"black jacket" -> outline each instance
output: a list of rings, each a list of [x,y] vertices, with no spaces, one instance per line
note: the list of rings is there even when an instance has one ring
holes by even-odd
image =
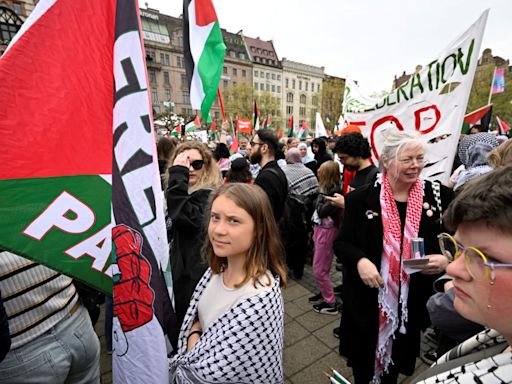
[[[267,163],[260,171],[255,181],[255,184],[261,187],[265,192],[269,198],[277,224],[282,217],[286,198],[288,193],[288,182],[284,173],[275,160],[274,160]]]
[[[166,194],[168,215],[172,222],[172,230],[173,234],[170,249],[170,254],[175,300],[175,306],[178,323],[178,333],[195,287],[207,268],[207,263],[202,257],[200,252],[206,233],[204,226],[205,220],[205,214],[211,189],[201,189],[190,194],[188,192],[189,170],[182,166],[174,166],[169,169],[169,180]]]
[[[380,185],[370,184],[347,194],[343,228],[334,243],[334,251],[343,263],[343,285],[342,298],[344,307],[340,333],[340,353],[346,356],[354,370],[367,373],[368,382],[373,376],[375,354],[379,324],[378,290],[367,286],[363,283],[357,270],[357,262],[365,256],[380,270],[383,238],[383,227],[381,219],[380,194]],[[400,372],[411,375],[413,371],[420,344],[420,331],[429,325],[429,318],[425,303],[433,293],[433,281],[440,276],[416,273],[411,276],[409,288],[408,305],[409,320],[406,324],[407,332],[400,350],[393,354],[393,361],[399,365]],[[418,237],[424,238],[425,254],[440,254],[437,236],[442,230],[439,213],[430,182],[425,180],[425,191],[424,202],[429,203],[429,209],[423,208]],[[452,191],[441,185],[441,200],[444,213],[453,196]],[[368,219],[367,211],[377,213]],[[427,212],[430,208],[433,214],[430,218]]]

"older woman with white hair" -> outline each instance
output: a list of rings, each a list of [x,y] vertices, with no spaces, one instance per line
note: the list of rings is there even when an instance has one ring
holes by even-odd
[[[388,133],[380,157],[380,165],[383,172],[376,182],[363,187],[347,195],[343,228],[334,245],[334,250],[343,263],[344,277],[342,297],[344,306],[340,332],[340,353],[348,358],[348,365],[352,367],[355,383],[396,383],[399,372],[408,376],[414,373],[416,358],[419,352],[421,331],[429,325],[429,319],[425,304],[431,295],[433,282],[446,268],[449,260],[441,254],[436,236],[441,232],[441,215],[453,197],[451,191],[442,185],[424,180],[420,177],[425,161],[424,143],[416,133],[392,131]],[[418,244],[419,238],[423,239],[423,253],[426,257],[414,265],[419,273],[412,273],[403,265],[421,256],[412,251],[412,244]]]

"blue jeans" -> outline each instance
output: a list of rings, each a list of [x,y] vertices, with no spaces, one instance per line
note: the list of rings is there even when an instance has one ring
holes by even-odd
[[[100,384],[100,369],[99,365],[100,345],[98,338],[94,331],[86,309],[81,304],[74,314],[69,314],[57,324],[42,335],[22,346],[11,350],[0,364],[0,383],[10,384],[41,383],[50,383],[54,384],[67,383],[79,384],[92,383]]]

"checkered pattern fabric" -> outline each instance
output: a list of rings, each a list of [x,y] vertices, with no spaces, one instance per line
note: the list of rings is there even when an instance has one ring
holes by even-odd
[[[283,349],[283,329],[284,307],[278,278],[275,279],[272,289],[243,301],[216,320],[207,331],[203,333],[194,348],[187,353],[187,337],[193,323],[197,317],[198,302],[211,277],[211,272],[209,268],[198,284],[195,291],[181,329],[177,355],[170,359],[170,371],[171,383],[183,384],[206,383],[283,383],[282,353]]]

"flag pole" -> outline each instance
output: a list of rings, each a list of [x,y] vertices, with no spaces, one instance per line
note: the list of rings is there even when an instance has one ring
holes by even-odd
[[[491,102],[492,95],[494,82],[495,78],[496,70],[497,69],[496,64],[493,71],[493,74],[491,84],[489,95],[488,102],[487,104],[490,104]]]
[[[221,93],[220,88],[219,86],[217,90],[217,95],[218,97],[221,110],[221,111],[223,118],[223,122],[227,122],[226,115],[224,107]]]

